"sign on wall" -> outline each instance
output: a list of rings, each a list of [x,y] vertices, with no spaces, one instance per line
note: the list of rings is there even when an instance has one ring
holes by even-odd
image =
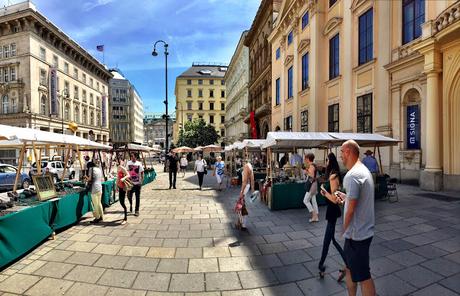
[[[57,73],[56,68],[51,67],[53,68],[50,68],[50,90],[49,94],[50,98],[50,115],[58,115],[58,109],[57,90]]]
[[[102,96],[102,100],[101,104],[102,103],[101,107],[102,121],[102,127],[106,127],[106,102],[107,98],[106,96]]]
[[[407,115],[406,120],[407,124],[406,143],[407,149],[420,149],[420,116],[419,105],[409,105],[411,106],[407,106]]]

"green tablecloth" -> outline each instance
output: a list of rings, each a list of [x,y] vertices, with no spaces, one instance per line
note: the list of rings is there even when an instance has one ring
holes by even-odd
[[[115,180],[109,180],[102,183],[103,190],[102,195],[102,204],[104,208],[109,207],[113,204],[117,202],[118,200],[116,193],[114,192],[116,188],[115,185]]]
[[[305,207],[303,200],[306,192],[305,183],[276,183],[272,185],[271,195],[271,199],[268,206],[272,210],[296,209]],[[318,205],[322,205],[325,204],[325,200],[323,196],[318,193],[316,197]]]

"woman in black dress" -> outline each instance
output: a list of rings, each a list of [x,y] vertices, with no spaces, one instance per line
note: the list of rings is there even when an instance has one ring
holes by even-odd
[[[325,274],[325,268],[324,263],[327,256],[331,240],[345,263],[344,251],[335,238],[335,228],[337,219],[341,216],[341,210],[337,198],[333,193],[339,189],[341,182],[340,169],[336,157],[333,153],[329,153],[327,161],[326,174],[328,181],[321,186],[321,194],[326,197],[327,206],[326,215],[327,224],[324,238],[321,258],[318,267],[320,271],[319,273],[321,278],[323,278]],[[341,281],[345,276],[345,272],[342,268],[337,281]]]

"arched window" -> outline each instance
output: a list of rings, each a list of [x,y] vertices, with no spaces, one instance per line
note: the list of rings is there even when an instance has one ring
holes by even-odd
[[[74,116],[74,120],[76,123],[80,123],[80,116],[79,107],[77,106],[75,107]]]
[[[94,126],[94,113],[92,110],[90,113],[90,125],[93,126]]]
[[[9,105],[9,99],[7,95],[4,95],[2,99],[2,112],[3,114],[7,114],[8,113]]]
[[[41,98],[40,105],[40,114],[42,115],[46,115],[47,111],[47,100],[46,96],[43,95]]]
[[[65,107],[64,116],[65,120],[69,121],[70,119],[70,107],[69,103],[66,103]]]
[[[87,122],[87,113],[86,109],[83,109],[83,120],[82,118],[83,124],[85,124],[86,126]]]
[[[17,98],[12,98],[11,101],[11,105],[12,113],[17,113],[18,111]]]

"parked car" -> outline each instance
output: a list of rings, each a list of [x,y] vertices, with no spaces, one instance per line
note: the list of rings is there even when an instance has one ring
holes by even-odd
[[[17,172],[17,167],[10,165],[4,164],[0,164],[0,187],[1,189],[12,190],[14,185]],[[18,184],[18,188],[27,188],[30,184],[31,182],[29,176],[25,173],[21,173],[20,178]]]
[[[49,173],[53,176],[53,180],[55,183],[63,178],[64,169],[64,163],[60,161],[48,161],[46,160],[41,162],[42,173]],[[75,176],[75,172],[74,168],[70,167],[67,167],[66,174],[64,178],[73,179]],[[37,165],[35,161],[30,169],[29,176],[32,181],[32,176],[36,175],[38,174]]]

